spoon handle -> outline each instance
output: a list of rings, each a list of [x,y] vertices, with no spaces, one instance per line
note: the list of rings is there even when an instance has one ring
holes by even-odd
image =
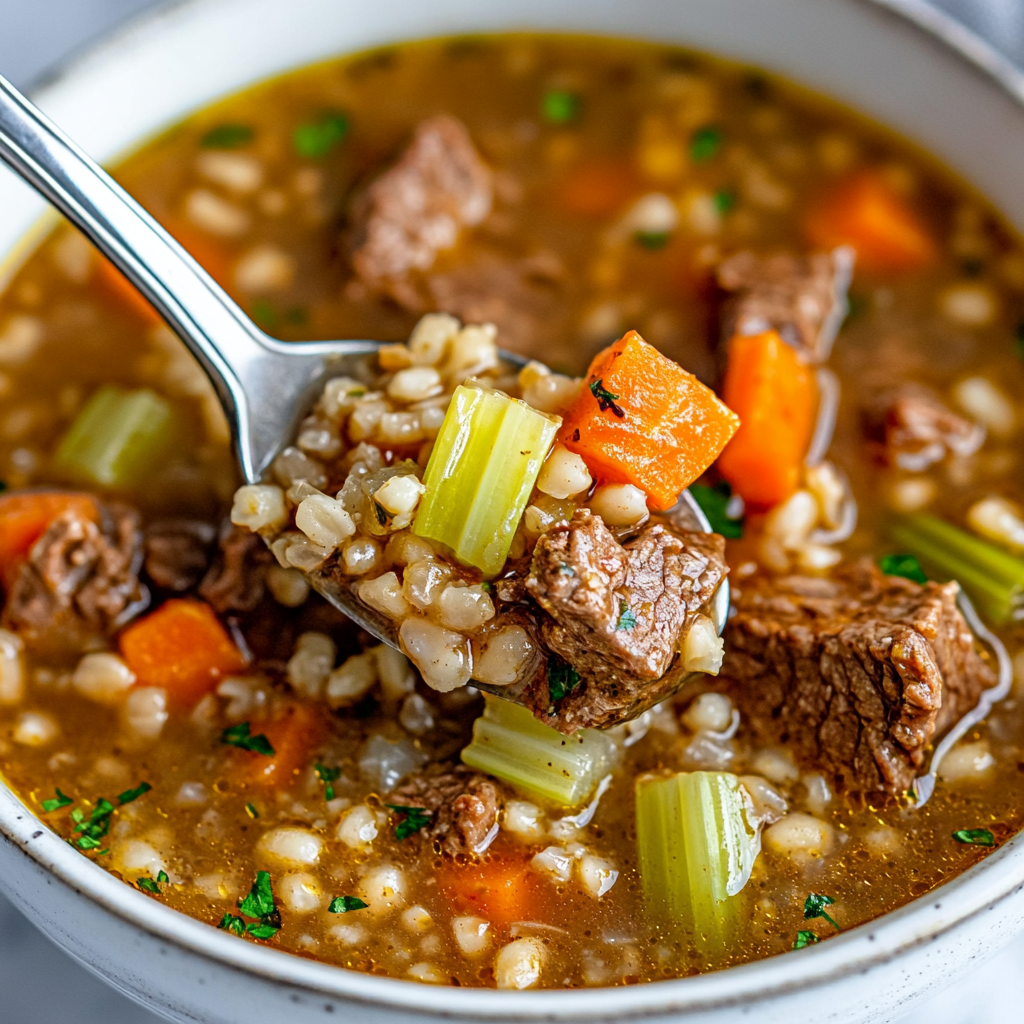
[[[287,391],[285,377],[294,376],[295,362],[282,350],[287,347],[263,334],[179,243],[119,185],[11,84],[0,76],[0,158],[47,199],[94,243],[151,303],[200,362],[213,383],[231,424],[240,465],[246,480],[255,481],[280,442],[280,431],[263,398],[274,401],[273,382],[276,376],[278,393]],[[307,349],[307,377],[323,364],[323,346],[311,345],[291,349],[295,356]]]

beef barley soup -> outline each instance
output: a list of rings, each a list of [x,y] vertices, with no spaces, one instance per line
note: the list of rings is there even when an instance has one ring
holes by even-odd
[[[526,34],[409,43],[299,70],[200,111],[123,162],[116,174],[269,333],[286,339],[368,337],[388,342],[349,375],[331,380],[263,482],[239,487],[226,422],[207,379],[155,313],[74,230],[59,226],[7,281],[0,303],[0,773],[27,805],[76,849],[146,895],[236,936],[339,966],[428,983],[513,989],[620,985],[688,975],[803,949],[915,899],[970,867],[1022,826],[1024,719],[1001,653],[1023,668],[1024,502],[1020,460],[1024,249],[995,211],[926,155],[851,112],[752,69],[649,43]],[[381,645],[316,595],[311,575],[345,588],[400,636],[402,651]],[[714,530],[704,534],[675,505],[688,486]],[[499,360],[499,346],[530,360],[517,370]],[[714,600],[729,579],[728,622]]]

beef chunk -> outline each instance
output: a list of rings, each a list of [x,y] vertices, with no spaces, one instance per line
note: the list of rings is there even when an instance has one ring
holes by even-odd
[[[773,329],[815,364],[825,362],[847,309],[846,293],[852,271],[853,256],[850,250],[844,248],[803,257],[784,253],[762,258],[747,250],[723,261],[718,270],[718,282],[723,289],[733,294],[724,311],[724,335],[726,339],[734,334],[749,335]]]
[[[493,779],[462,764],[416,775],[388,797],[388,802],[395,805],[423,808],[433,813],[432,821],[419,834],[439,844],[442,852],[451,857],[473,857],[484,852],[496,835],[498,813],[504,802],[499,784]]]
[[[982,427],[950,411],[932,391],[919,385],[909,384],[884,395],[865,411],[865,426],[869,439],[875,443],[883,460],[889,464],[913,472],[920,471],[950,455],[970,456],[980,447],[986,435]]]
[[[421,122],[412,141],[394,165],[373,182],[356,202],[352,215],[355,223],[355,245],[351,260],[353,269],[364,284],[387,293],[409,308],[420,308],[423,300],[408,279],[412,272],[430,270],[439,251],[453,247],[463,227],[478,225],[489,214],[492,203],[492,175],[475,150],[466,127],[454,117],[442,115]]]
[[[211,524],[192,520],[167,520],[152,524],[145,530],[145,570],[150,579],[159,587],[176,592],[184,592],[194,587],[205,574],[209,565],[210,549],[214,541],[215,531]]]
[[[840,568],[831,579],[796,576],[749,580],[733,590],[738,609],[725,628],[726,656],[721,674],[755,733],[764,741],[785,743],[804,764],[830,773],[841,790],[861,794],[905,792],[924,765],[928,746],[976,703],[982,690],[994,684],[995,675],[975,649],[971,632],[956,605],[956,584],[918,584],[902,578],[883,576],[871,563],[863,562]]]
[[[56,655],[80,653],[93,639],[113,632],[148,603],[148,594],[138,577],[143,555],[139,515],[125,504],[99,504],[100,524],[69,511],[56,518],[32,548],[11,589],[4,613],[4,623],[17,631],[38,653]]]
[[[675,532],[660,524],[647,526],[629,543],[621,546],[599,516],[581,508],[568,524],[554,527],[538,540],[526,589],[546,613],[538,625],[544,644],[577,672],[582,681],[559,705],[556,725],[567,732],[610,722],[659,683],[674,661],[681,636],[695,613],[708,604],[728,570],[724,561],[724,540],[716,534]],[[548,693],[542,693],[536,711],[552,704]]]
[[[226,522],[221,532],[218,555],[214,564],[203,578],[199,588],[200,595],[220,614],[232,612],[250,612],[258,605],[264,595],[266,570],[273,560],[273,556],[259,535],[251,533]]]

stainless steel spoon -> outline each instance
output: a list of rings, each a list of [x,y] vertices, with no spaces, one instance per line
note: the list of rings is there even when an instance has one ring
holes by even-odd
[[[281,342],[262,332],[192,257],[151,215],[12,85],[0,77],[0,158],[63,213],[146,297],[201,364],[213,384],[229,422],[239,466],[246,482],[258,482],[277,453],[290,441],[301,418],[314,403],[327,379],[344,374],[354,361],[376,351],[381,343],[368,340]],[[396,625],[363,605],[348,588],[317,572],[309,580],[330,602],[377,638],[399,648]],[[703,513],[687,491],[671,514],[681,528],[712,532]],[[650,701],[631,709],[622,719],[636,716],[683,684],[684,674],[669,674]],[[715,613],[720,633],[724,626],[729,600],[727,581],[715,596]],[[482,687],[504,698],[515,700],[523,686],[518,682],[509,687]],[[526,363],[521,357],[503,351],[500,358],[518,369]]]

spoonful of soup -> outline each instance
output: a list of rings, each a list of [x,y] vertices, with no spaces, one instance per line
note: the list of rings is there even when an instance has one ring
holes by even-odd
[[[736,430],[739,420],[710,390],[631,331],[595,357],[585,378],[573,380],[499,349],[493,325],[462,323],[445,313],[424,316],[406,345],[357,340],[283,343],[263,333],[170,234],[23,96],[0,78],[0,157],[72,221],[148,300],[203,366],[227,415],[244,484],[235,495],[231,521],[263,536],[281,565],[301,570],[324,597],[376,637],[408,654],[429,685],[442,692],[471,684],[530,710],[538,719],[563,731],[610,727],[635,717],[679,689],[696,672],[718,672],[729,597],[723,544],[686,488],[708,468]],[[475,217],[471,167],[462,174],[412,166],[402,171],[433,183],[438,222],[456,228]],[[366,272],[388,279],[397,260],[384,230],[369,234],[360,254]],[[412,239],[418,245],[437,244],[437,230]]]

